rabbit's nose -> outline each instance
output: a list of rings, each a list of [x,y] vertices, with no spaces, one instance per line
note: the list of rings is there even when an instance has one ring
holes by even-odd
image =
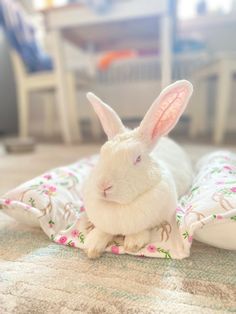
[[[102,182],[99,187],[100,187],[101,190],[104,197],[108,196],[107,195],[107,192],[112,189],[113,186],[109,183],[105,182]]]
[[[111,190],[113,186],[111,185],[103,189],[103,196],[106,197],[107,195],[107,191]]]

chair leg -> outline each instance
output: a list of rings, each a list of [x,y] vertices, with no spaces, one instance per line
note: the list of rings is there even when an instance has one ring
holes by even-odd
[[[193,138],[207,130],[206,129],[207,127],[206,121],[207,119],[206,114],[207,116],[207,100],[206,102],[207,94],[207,83],[206,79],[200,77],[194,80],[195,94],[193,97],[193,101],[191,111],[191,118],[190,133],[190,137]]]
[[[44,115],[44,135],[47,136],[52,136],[54,132],[53,128],[54,122],[53,124],[54,112],[53,107],[54,103],[53,98],[54,95],[50,92],[49,92],[44,95],[43,96]]]
[[[218,86],[217,91],[218,89],[218,95],[217,100],[215,117],[214,126],[213,141],[214,139],[215,144],[219,144],[222,142],[224,134],[228,110],[230,103],[231,81],[231,76],[230,65],[225,60],[221,65],[221,69],[219,77]]]
[[[61,131],[63,140],[67,144],[71,144],[73,141],[72,137],[70,124],[69,120],[68,103],[68,84],[65,84],[66,73],[66,69],[65,60],[63,40],[61,32],[56,30],[51,33],[53,45],[54,58],[56,79],[56,91],[58,99],[58,107],[59,117],[61,124]]]
[[[206,133],[208,124],[207,122],[208,116],[208,82],[207,78],[203,78],[200,82],[198,94],[198,111],[199,109],[198,115],[199,113],[198,120],[198,126],[199,134],[203,134]]]
[[[78,105],[76,91],[76,81],[75,74],[70,72],[67,75],[68,94],[69,98],[68,104],[69,116],[71,130],[72,138],[73,136],[73,141],[78,142],[81,140],[81,134],[79,126],[79,120],[77,106]]]
[[[29,136],[29,94],[27,90],[27,89],[22,86],[19,86],[18,89],[18,110],[19,130],[19,136],[22,138]]]

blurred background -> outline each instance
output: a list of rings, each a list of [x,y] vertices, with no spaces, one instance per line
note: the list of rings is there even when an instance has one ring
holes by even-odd
[[[31,150],[36,140],[45,151],[52,149],[53,144],[74,146],[80,148],[79,152],[83,152],[82,146],[101,142],[105,139],[102,129],[85,96],[87,91],[93,91],[116,110],[128,127],[136,127],[152,102],[162,89],[175,80],[188,79],[194,84],[194,94],[186,112],[171,135],[182,143],[217,146],[236,145],[236,108],[235,104],[236,44],[235,38],[236,26],[236,0],[230,0],[64,0],[0,0],[0,142],[15,152]],[[12,137],[16,138],[12,143],[7,140]],[[77,149],[73,157],[80,156]]]

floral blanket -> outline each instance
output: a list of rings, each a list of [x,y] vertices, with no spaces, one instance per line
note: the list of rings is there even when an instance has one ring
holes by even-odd
[[[176,220],[165,222],[151,230],[151,242],[134,255],[143,256],[181,259],[189,256],[192,242],[194,238],[208,244],[222,248],[236,250],[236,155],[229,152],[217,152],[203,158],[198,165],[198,171],[190,191],[179,200],[179,205],[176,211]],[[85,177],[96,162],[96,155],[65,167],[57,168],[21,185],[0,198],[0,209],[5,213],[23,222],[33,225],[39,225],[52,241],[67,246],[83,249],[86,236],[93,226],[87,219],[86,213],[80,191]],[[126,253],[123,246],[123,237],[119,236],[107,247],[107,251],[116,254]]]

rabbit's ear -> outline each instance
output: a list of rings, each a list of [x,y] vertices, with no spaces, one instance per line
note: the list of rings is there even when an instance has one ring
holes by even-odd
[[[149,148],[153,148],[160,137],[168,134],[174,127],[178,121],[180,117],[184,111],[191,96],[193,91],[193,87],[191,83],[185,80],[181,80],[169,86],[163,90],[157,99],[153,103],[143,119],[138,130],[139,135],[142,139],[147,144]]]
[[[113,138],[116,135],[120,133],[124,132],[125,128],[121,120],[117,114],[114,110],[95,95],[93,93],[89,92],[88,94],[87,92],[87,98],[90,102],[92,105],[94,110],[98,116],[104,130],[109,140]]]

